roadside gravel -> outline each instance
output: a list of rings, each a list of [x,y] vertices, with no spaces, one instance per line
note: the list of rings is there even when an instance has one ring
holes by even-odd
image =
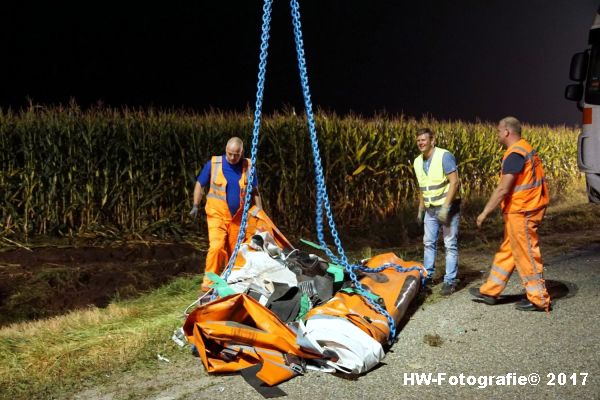
[[[490,306],[472,301],[467,287],[438,302],[422,304],[404,326],[381,366],[353,380],[343,376],[312,372],[279,385],[288,394],[287,399],[439,399],[443,398],[548,399],[600,399],[600,244],[548,260],[546,268],[546,278],[557,298],[551,313],[517,311],[512,303]],[[76,399],[200,399],[217,398],[221,400],[262,399],[240,376],[208,376],[198,360],[191,357],[183,363],[172,364],[151,373],[120,377],[107,387],[90,389],[78,394]],[[495,384],[484,387],[482,380],[470,386],[467,382],[483,375],[495,377],[509,374],[528,377],[538,373],[539,385],[496,385],[497,378],[491,378]],[[433,379],[444,373],[445,381],[428,385],[410,384],[410,373],[431,374]],[[516,298],[521,294],[521,286],[515,272],[505,293]],[[433,347],[424,340],[424,335],[438,335],[442,343]],[[462,373],[464,385],[450,383],[454,376],[459,380]],[[483,280],[479,279],[468,286],[478,286]],[[583,386],[584,374],[588,374]]]

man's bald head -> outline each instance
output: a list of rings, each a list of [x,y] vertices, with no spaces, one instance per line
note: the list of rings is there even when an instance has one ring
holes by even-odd
[[[238,137],[233,137],[228,140],[226,147],[226,157],[228,162],[233,165],[237,164],[242,159],[243,155],[243,141]]]

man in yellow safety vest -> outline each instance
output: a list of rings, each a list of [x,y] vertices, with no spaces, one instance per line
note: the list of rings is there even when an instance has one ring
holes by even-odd
[[[459,180],[456,161],[452,153],[444,149],[435,146],[435,134],[430,128],[422,128],[417,131],[416,136],[417,145],[421,153],[414,161],[414,170],[420,187],[419,206],[417,220],[420,225],[424,224],[424,266],[428,273],[427,283],[431,283],[435,270],[435,261],[437,249],[437,240],[441,226],[443,235],[446,254],[446,269],[441,294],[445,296],[452,294],[456,289],[456,280],[458,268],[458,232],[460,215]]]

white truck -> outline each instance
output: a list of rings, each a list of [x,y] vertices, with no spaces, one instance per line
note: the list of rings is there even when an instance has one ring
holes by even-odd
[[[600,204],[600,8],[599,8],[589,33],[588,48],[584,51],[573,55],[570,68],[570,79],[577,82],[566,87],[565,94],[566,98],[577,102],[577,106],[582,112],[582,130],[578,138],[578,165],[580,170],[585,173],[588,198],[590,202]]]

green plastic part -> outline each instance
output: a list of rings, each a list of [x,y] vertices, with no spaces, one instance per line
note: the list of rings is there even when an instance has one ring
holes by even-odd
[[[305,239],[300,239],[301,242],[312,247],[320,250],[325,251],[325,249],[321,246],[315,243]]]
[[[296,320],[300,320],[304,318],[309,311],[310,311],[311,307],[310,299],[306,293],[303,293],[300,300],[300,308]]]
[[[373,293],[366,291],[359,291],[358,289],[349,287],[347,288],[341,289],[342,292],[349,293],[349,294],[354,293],[363,296],[367,297],[375,302],[380,302],[378,301],[382,298],[381,297]]]
[[[216,290],[218,296],[222,298],[235,293],[235,291],[229,287],[226,281],[219,276],[212,272],[209,272],[205,275],[214,283],[210,287]]]
[[[327,272],[332,274],[334,277],[334,281],[335,283],[344,281],[344,267],[337,264],[329,263],[328,262],[328,267]]]

